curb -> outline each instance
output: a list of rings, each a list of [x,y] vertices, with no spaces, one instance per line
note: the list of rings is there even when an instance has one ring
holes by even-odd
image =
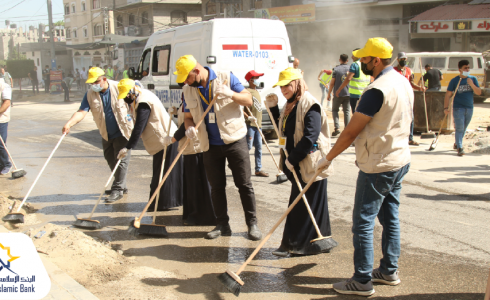
[[[44,255],[39,255],[44,266],[50,278],[51,282],[51,287],[50,291],[47,296],[42,299],[51,300],[60,300],[58,299],[69,300],[73,299],[76,300],[97,300],[99,299],[83,286],[76,281],[63,271],[57,266],[53,263]],[[11,232],[2,225],[0,225],[0,233],[6,233]]]

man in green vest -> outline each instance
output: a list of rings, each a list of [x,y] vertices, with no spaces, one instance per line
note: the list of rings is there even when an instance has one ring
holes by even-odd
[[[350,67],[349,71],[346,78],[338,90],[342,90],[347,85],[349,89],[351,111],[354,112],[358,101],[364,89],[368,86],[371,81],[371,76],[365,75],[361,70],[361,66],[360,59],[354,56],[351,56],[353,62]],[[357,48],[352,51],[358,51],[361,48]]]
[[[122,79],[129,78],[128,73],[129,66],[127,65],[125,65],[125,68],[123,72],[123,76]]]
[[[113,71],[112,66],[108,65],[107,69],[106,70],[106,77],[111,80],[115,79],[114,78],[114,69]]]

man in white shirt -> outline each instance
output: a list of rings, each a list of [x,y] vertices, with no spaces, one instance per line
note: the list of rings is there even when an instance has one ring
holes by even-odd
[[[10,87],[4,82],[0,82],[0,91],[1,95],[0,106],[0,135],[6,145],[7,141],[7,135],[8,123],[10,120],[10,102],[12,91]],[[10,173],[12,166],[7,153],[2,143],[0,143],[0,175],[5,175]]]

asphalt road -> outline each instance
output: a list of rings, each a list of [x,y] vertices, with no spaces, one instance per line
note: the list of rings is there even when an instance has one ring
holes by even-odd
[[[488,155],[467,155],[462,159],[455,156],[448,145],[439,145],[436,152],[425,151],[431,141],[424,140],[425,145],[413,149],[412,167],[403,185],[400,213],[402,232],[402,254],[400,260],[400,276],[403,283],[396,287],[376,285],[376,299],[482,299],[486,284],[490,262],[489,216],[490,208],[490,168]],[[236,270],[259,243],[246,240],[246,228],[240,202],[230,174],[227,188],[233,236],[206,241],[202,236],[213,227],[187,227],[182,224],[181,209],[160,213],[157,222],[166,223],[170,235],[168,239],[135,238],[126,233],[127,225],[143,208],[148,198],[151,169],[151,158],[141,146],[132,154],[128,178],[129,195],[112,205],[101,204],[93,217],[104,225],[103,229],[86,233],[110,241],[127,255],[137,257],[137,263],[172,272],[177,276],[155,286],[151,278],[141,280],[142,285],[169,292],[181,299],[234,299],[215,277],[227,269]],[[279,246],[282,233],[282,224],[241,276],[245,283],[240,297],[244,299],[319,299],[328,298],[353,299],[358,297],[340,296],[331,289],[331,284],[351,276],[353,271],[351,219],[358,168],[354,165],[354,155],[352,148],[335,161],[335,175],[329,178],[328,187],[329,202],[334,237],[340,244],[330,254],[280,259],[270,253]],[[100,137],[91,116],[87,115],[86,119],[75,127],[62,143],[28,200],[36,207],[40,218],[44,221],[62,225],[71,225],[77,216],[86,218],[110,173],[102,154]],[[4,177],[0,178],[1,192],[22,198],[60,137],[62,126],[78,107],[78,103],[39,103],[17,101],[12,112],[12,120],[9,125],[8,145],[18,165],[29,172],[25,178],[14,180]],[[264,170],[272,175],[268,178],[253,177],[257,201],[259,226],[265,235],[286,208],[291,183],[275,184],[275,166],[264,146],[263,153]],[[381,228],[378,223],[375,229],[375,262],[379,261]],[[273,152],[278,153],[277,147],[272,143]]]

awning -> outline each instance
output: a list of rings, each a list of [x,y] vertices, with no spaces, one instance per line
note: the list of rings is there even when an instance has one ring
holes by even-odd
[[[104,48],[107,45],[101,45],[98,43],[87,43],[83,44],[67,45],[65,45],[65,47],[77,50],[92,50]]]
[[[124,36],[112,34],[108,34],[104,36],[104,38],[100,41],[96,43],[110,45],[129,43],[137,44],[148,39],[150,37],[147,37]]]

